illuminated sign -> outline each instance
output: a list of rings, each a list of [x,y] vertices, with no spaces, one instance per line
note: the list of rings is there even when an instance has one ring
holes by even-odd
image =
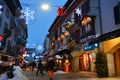
[[[95,44],[84,46],[84,49],[85,51],[90,50],[94,50],[92,49],[98,48],[99,45],[96,43]]]

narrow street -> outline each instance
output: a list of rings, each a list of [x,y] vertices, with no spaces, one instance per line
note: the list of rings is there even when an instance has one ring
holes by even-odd
[[[120,78],[97,78],[95,73],[89,72],[85,72],[71,73],[66,73],[62,71],[56,71],[58,72],[54,72],[53,80],[120,80]],[[44,74],[42,77],[39,72],[38,76],[35,75],[36,71],[33,71],[33,72],[29,70],[26,71],[24,71],[24,75],[29,79],[27,80],[49,80],[49,76],[47,72],[44,72]]]

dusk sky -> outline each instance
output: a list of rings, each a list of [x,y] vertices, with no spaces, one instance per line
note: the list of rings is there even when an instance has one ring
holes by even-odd
[[[48,34],[48,30],[52,24],[55,19],[57,15],[57,9],[59,8],[54,6],[64,6],[64,4],[65,4],[67,0],[20,0],[23,10],[24,13],[28,7],[32,13],[33,12],[34,12],[33,17],[29,19],[28,20],[28,36],[27,43],[27,47],[37,47],[37,49],[41,49],[43,47],[43,43],[46,35]],[[43,3],[47,3],[51,6],[49,10],[43,10],[41,7],[41,6]]]

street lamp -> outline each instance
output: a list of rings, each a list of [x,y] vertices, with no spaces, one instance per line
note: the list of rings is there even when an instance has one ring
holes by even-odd
[[[43,10],[48,10],[50,8],[49,4],[42,4],[42,6],[41,6]]]
[[[57,11],[57,15],[60,16],[61,16],[65,15],[64,10],[64,8],[57,5],[52,5],[52,6],[48,4],[44,3],[46,4],[42,4],[42,6],[41,6],[43,10],[47,10],[51,7],[58,7]]]

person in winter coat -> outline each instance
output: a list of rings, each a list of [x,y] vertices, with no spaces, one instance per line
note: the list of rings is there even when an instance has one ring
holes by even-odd
[[[49,74],[50,80],[52,80],[53,76],[54,69],[55,65],[55,63],[52,59],[48,59],[47,65],[47,69]]]
[[[36,75],[38,75],[39,70],[42,76],[43,74],[43,67],[42,60],[39,60],[37,70]]]

